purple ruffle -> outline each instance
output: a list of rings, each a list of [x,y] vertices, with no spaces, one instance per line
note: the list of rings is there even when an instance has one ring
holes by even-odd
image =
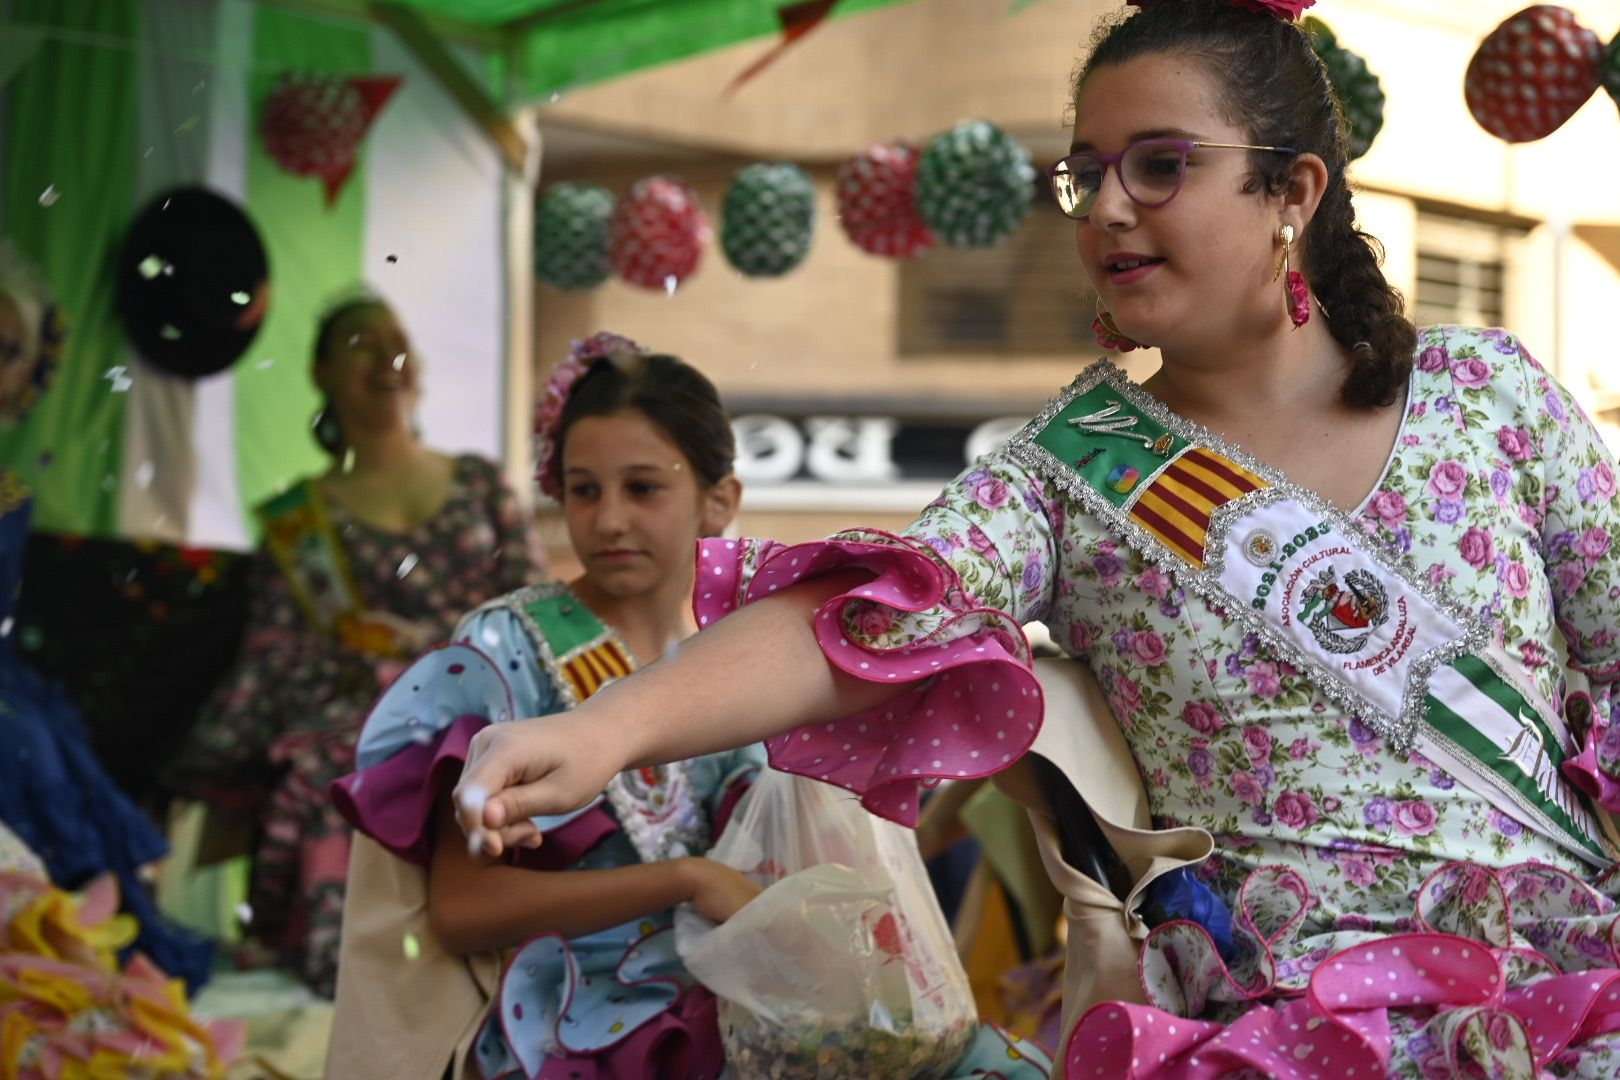
[[[379,764],[343,776],[331,784],[328,791],[336,809],[352,826],[401,859],[425,868],[430,864],[434,838],[434,818],[439,807],[447,805],[449,794],[460,777],[472,737],[490,722],[487,717],[469,714],[461,716],[427,742],[410,744]],[[519,849],[512,856],[513,864],[529,869],[560,870],[569,867],[619,827],[605,806],[600,803],[545,834],[545,843],[537,850]]]
[[[707,990],[696,986],[686,989],[675,1004],[614,1045],[586,1056],[567,1053],[547,1058],[534,1080],[611,1080],[622,1077],[645,1077],[649,1080],[714,1080],[725,1067],[724,1050],[718,1027],[716,998]]]

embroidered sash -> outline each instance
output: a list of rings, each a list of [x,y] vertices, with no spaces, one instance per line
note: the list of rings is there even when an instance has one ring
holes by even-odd
[[[603,624],[564,584],[548,583],[526,588],[494,602],[514,612],[529,633],[560,697],[572,708],[612,682],[635,669],[634,657],[612,629]],[[603,792],[636,852],[647,862],[701,853],[710,847],[710,831],[706,814],[694,791],[685,761],[639,768],[617,774]]]
[[[1576,748],[1561,713],[1538,692],[1523,664],[1494,644],[1489,626],[1326,501],[1169,410],[1134,386],[1116,366],[1101,360],[1087,369],[1008,445],[1012,456],[1105,522],[1113,532],[1173,575],[1184,588],[1211,601],[1314,682],[1348,714],[1358,715],[1402,754],[1416,750],[1503,811],[1599,868],[1615,862],[1616,848],[1560,769]]]
[[[314,482],[305,480],[258,506],[254,511],[263,528],[266,546],[289,586],[295,601],[316,631],[334,637],[352,649],[377,655],[400,656],[402,651],[389,628],[359,619],[365,607],[358,593],[348,559],[332,525],[325,503]]]

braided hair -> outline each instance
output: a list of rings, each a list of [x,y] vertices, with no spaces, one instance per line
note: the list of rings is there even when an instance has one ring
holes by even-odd
[[[1273,15],[1243,9],[1221,0],[1154,0],[1131,15],[1108,17],[1098,26],[1088,58],[1075,78],[1075,98],[1089,71],[1148,55],[1175,53],[1199,59],[1214,81],[1220,107],[1228,121],[1247,130],[1249,143],[1286,147],[1319,156],[1329,174],[1323,197],[1303,236],[1304,272],[1326,311],[1332,336],[1350,352],[1352,366],[1340,389],[1340,400],[1353,407],[1368,408],[1393,404],[1409,379],[1417,337],[1399,292],[1387,282],[1381,268],[1383,249],[1376,239],[1358,229],[1347,176],[1347,125],[1328,74],[1302,29]],[[1251,151],[1248,191],[1276,195],[1287,189],[1293,160],[1286,155]]]

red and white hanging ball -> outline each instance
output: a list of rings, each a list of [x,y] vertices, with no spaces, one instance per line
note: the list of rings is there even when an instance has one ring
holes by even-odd
[[[261,134],[267,152],[280,167],[295,175],[323,177],[350,166],[368,124],[361,93],[343,76],[306,73],[285,73],[279,78],[261,108]]]
[[[614,271],[627,282],[651,289],[671,289],[695,272],[712,232],[707,218],[691,188],[673,177],[655,176],[638,180],[616,204],[610,224],[609,255]]]
[[[871,254],[898,259],[909,258],[931,247],[935,239],[917,211],[914,188],[919,153],[916,147],[903,143],[871,145],[843,164],[836,177],[836,195],[840,225],[854,244]]]
[[[1602,45],[1595,33],[1579,25],[1572,11],[1556,5],[1534,5],[1508,18],[1487,36],[1474,55],[1465,74],[1465,100],[1476,121],[1490,133],[1508,142],[1529,142],[1548,136],[1570,118],[1601,84]]]

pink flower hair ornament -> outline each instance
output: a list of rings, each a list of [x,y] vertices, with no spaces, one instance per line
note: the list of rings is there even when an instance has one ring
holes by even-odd
[[[1224,0],[1228,5],[1243,10],[1263,14],[1269,14],[1288,22],[1298,20],[1305,10],[1313,6],[1317,0]],[[1146,6],[1154,0],[1126,0],[1127,6],[1139,7]]]
[[[631,339],[611,332],[600,332],[582,340],[572,340],[569,353],[550,374],[536,405],[533,430],[536,460],[536,482],[541,492],[550,498],[560,500],[562,487],[554,475],[554,461],[560,453],[558,434],[561,419],[574,384],[596,361],[624,356],[646,356],[650,351]]]

